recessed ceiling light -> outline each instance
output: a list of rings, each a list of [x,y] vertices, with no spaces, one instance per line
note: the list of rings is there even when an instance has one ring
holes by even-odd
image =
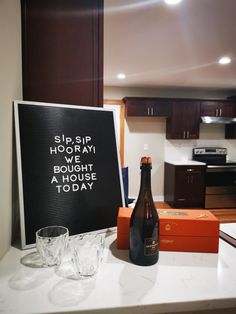
[[[123,73],[119,73],[117,76],[118,79],[125,79],[126,77],[127,76]]]
[[[228,64],[232,61],[231,60],[230,58],[225,56],[225,57],[220,58],[218,62],[218,63],[223,65]]]
[[[179,3],[183,0],[165,0],[165,3],[169,5],[174,5]]]

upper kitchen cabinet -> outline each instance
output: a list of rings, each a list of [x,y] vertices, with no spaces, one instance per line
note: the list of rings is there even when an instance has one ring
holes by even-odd
[[[156,116],[165,117],[169,116],[170,112],[170,103],[171,102],[166,99],[157,98],[133,97],[125,97],[123,100],[125,104],[126,116]]]
[[[28,100],[48,102],[95,106],[102,106],[103,102],[103,0],[59,0],[55,1],[43,0],[21,0],[22,18],[22,53],[23,75],[23,99]]]
[[[232,101],[222,100],[204,100],[206,101],[201,101],[201,116],[205,116],[222,117],[234,117],[236,114],[236,104]]]
[[[177,101],[173,101],[171,109],[171,116],[167,119],[166,130],[166,139],[199,139],[200,117],[200,101],[196,100],[179,100]]]
[[[228,139],[236,139],[236,123],[231,123],[233,124],[226,124],[225,127],[225,138]]]

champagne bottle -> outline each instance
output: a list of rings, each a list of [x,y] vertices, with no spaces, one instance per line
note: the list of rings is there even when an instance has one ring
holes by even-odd
[[[141,169],[141,182],[139,194],[137,201],[131,216],[130,223],[130,250],[129,252],[131,261],[135,264],[145,266],[151,265],[155,264],[158,260],[159,256],[159,219],[157,211],[153,200],[151,188],[151,176],[152,162],[150,157],[142,157],[140,169]]]

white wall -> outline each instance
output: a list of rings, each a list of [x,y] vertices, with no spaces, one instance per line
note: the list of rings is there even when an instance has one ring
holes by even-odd
[[[0,156],[0,258],[3,256],[10,246],[11,236],[11,222],[12,200],[12,117],[12,100],[21,98],[21,28],[20,15],[20,0],[0,0],[0,39],[1,43],[0,56],[0,134],[0,143],[1,147]]]
[[[228,154],[230,159],[236,159],[236,140],[224,140],[224,125],[210,124],[212,125],[201,124],[200,131],[200,140],[166,140],[165,135],[166,122],[165,118],[155,117],[128,117],[125,121],[125,163],[129,168],[129,196],[137,196],[139,189],[139,164],[141,155],[150,155],[153,159],[152,182],[152,191],[155,199],[159,200],[163,200],[164,171],[164,160],[191,160],[192,156],[192,148],[198,146],[220,146],[228,148]],[[235,91],[200,90],[188,89],[146,89],[111,87],[105,87],[104,94],[104,98],[109,99],[121,99],[126,96],[175,97],[210,98],[223,98],[235,94]]]
[[[149,155],[153,158],[152,181],[152,189],[153,195],[163,195],[163,174],[164,166],[163,162],[165,158],[165,152],[164,148],[165,144],[165,118],[130,117],[126,119],[125,128],[125,147],[124,149],[125,153],[124,160],[125,165],[129,167],[129,195],[134,197],[138,194],[140,182],[139,172],[140,160],[141,156]]]

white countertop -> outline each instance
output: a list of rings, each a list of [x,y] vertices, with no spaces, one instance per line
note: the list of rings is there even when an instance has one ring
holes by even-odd
[[[236,239],[236,223],[224,223],[220,225],[220,231],[222,231],[230,236],[234,239]]]
[[[196,166],[198,165],[203,166],[207,164],[203,162],[201,162],[190,160],[176,160],[178,161],[172,160],[166,160],[165,162],[175,165],[190,166]]]
[[[101,313],[144,314],[192,310],[215,309],[236,307],[236,249],[222,240],[220,240],[219,254],[168,252],[160,252],[159,262],[155,265],[147,267],[142,267],[130,264],[127,250],[116,250],[116,231],[106,235],[106,246],[104,260],[97,275],[93,279],[77,280],[67,279],[57,276],[54,267],[48,268],[32,268],[24,266],[20,262],[21,257],[28,255],[32,250],[22,251],[12,247],[0,263],[0,313],[66,313]]]

